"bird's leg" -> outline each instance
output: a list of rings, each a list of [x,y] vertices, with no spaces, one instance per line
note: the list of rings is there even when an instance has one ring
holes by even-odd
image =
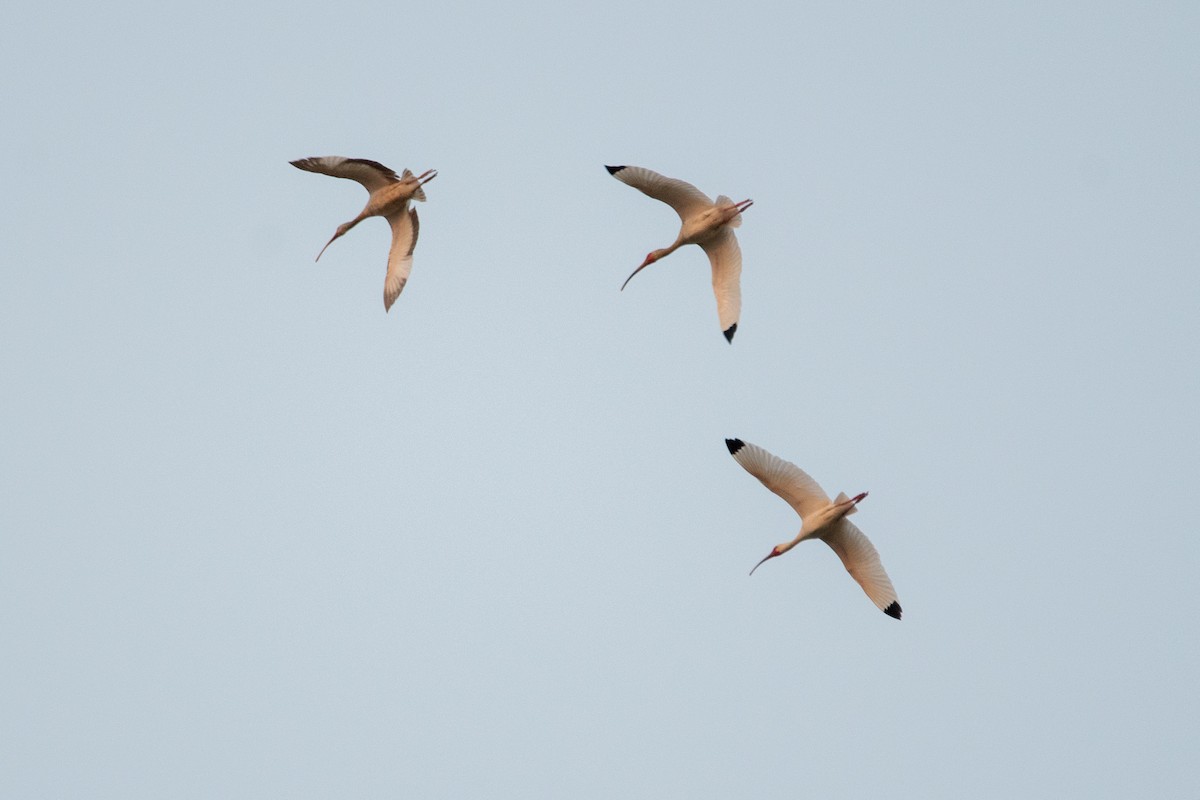
[[[735,227],[740,225],[740,215],[754,203],[748,199],[729,206],[722,206],[719,210],[719,220],[721,224],[728,224]]]
[[[867,492],[863,492],[850,499],[844,503],[851,508],[855,506],[869,494]]]
[[[437,170],[430,169],[418,176],[417,175],[418,185],[422,185],[437,176]]]

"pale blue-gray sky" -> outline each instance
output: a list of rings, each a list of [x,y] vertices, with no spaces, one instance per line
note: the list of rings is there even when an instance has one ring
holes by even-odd
[[[0,796],[24,798],[659,797],[1195,798],[1200,659],[1194,614],[1200,389],[1200,14],[1192,3],[1011,4],[998,8],[886,3],[334,4],[156,4],[119,1],[92,7],[25,4],[0,30],[5,151],[5,289],[0,295],[0,401]],[[906,609],[902,623],[879,614],[826,548],[812,544],[745,574],[798,520],[727,455],[723,437],[742,436],[802,465],[831,491],[871,491],[855,521],[876,541]],[[603,163],[640,164],[754,204],[742,228],[744,309],[734,345],[720,337],[704,254],[684,249],[617,289],[647,251],[672,241],[676,215],[606,175]],[[381,306],[388,226],[369,220],[312,262],[321,245],[366,199],[357,185],[293,170],[288,159],[333,153],[441,173],[429,187],[412,279],[388,316]]]

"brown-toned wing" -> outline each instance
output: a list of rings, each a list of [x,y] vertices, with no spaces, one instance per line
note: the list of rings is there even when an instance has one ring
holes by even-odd
[[[384,295],[385,311],[389,310],[405,286],[412,269],[413,255],[419,232],[419,220],[416,209],[406,205],[404,209],[387,216],[388,221],[392,228],[393,238],[385,281]]]
[[[365,159],[329,156],[300,159],[289,163],[300,169],[336,177],[354,180],[363,185],[370,193],[391,183],[399,181],[399,176],[391,169],[377,162]]]

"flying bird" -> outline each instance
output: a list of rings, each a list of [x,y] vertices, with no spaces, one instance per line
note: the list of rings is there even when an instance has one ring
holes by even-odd
[[[835,551],[852,577],[858,582],[872,602],[886,614],[897,619],[901,619],[901,608],[895,591],[876,550],[867,537],[845,517],[857,512],[857,504],[868,495],[865,491],[852,498],[841,492],[833,502],[814,480],[801,469],[757,446],[738,439],[725,439],[728,449],[737,462],[769,489],[784,499],[802,517],[802,528],[793,540],[778,545],[752,569],[750,574],[769,559],[782,555],[807,538],[820,538]]]
[[[410,199],[425,201],[426,197],[422,185],[437,176],[436,170],[429,170],[416,177],[408,168],[399,176],[391,169],[377,162],[365,159],[330,156],[301,159],[289,162],[299,169],[357,181],[365,187],[370,194],[367,204],[357,217],[339,226],[333,236],[317,256],[317,261],[330,244],[369,216],[381,216],[388,220],[392,230],[392,239],[384,290],[385,313],[390,308],[403,289],[411,272],[414,251],[419,231],[419,220],[416,210],[409,205]]]
[[[651,197],[670,205],[680,216],[682,224],[678,237],[670,246],[650,252],[643,263],[626,279],[623,289],[637,272],[687,244],[697,244],[705,251],[711,263],[713,288],[717,302],[720,327],[730,344],[737,329],[741,304],[740,279],[742,258],[733,229],[741,225],[741,213],[752,205],[752,199],[736,203],[722,194],[715,202],[694,186],[682,180],[669,178],[648,169],[632,166],[605,166],[612,176]]]

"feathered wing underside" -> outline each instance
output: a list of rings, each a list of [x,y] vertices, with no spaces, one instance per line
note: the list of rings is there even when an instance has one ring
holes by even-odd
[[[419,232],[419,220],[416,209],[405,204],[404,208],[386,217],[392,229],[393,239],[390,251],[384,290],[385,311],[389,310],[405,286],[411,273],[414,252]]]
[[[364,159],[329,156],[302,159],[290,162],[294,166],[303,170],[357,181],[370,192],[374,192],[380,188],[399,180],[399,176],[391,169],[377,162]]]
[[[784,499],[802,518],[830,503],[829,497],[811,477],[797,466],[778,457],[758,446],[738,440],[726,441],[735,460],[770,490]]]
[[[902,613],[896,593],[873,544],[854,524],[842,518],[820,537],[836,552],[845,567],[875,605],[890,616],[899,619]]]
[[[739,319],[741,305],[740,278],[742,266],[742,259],[739,245],[733,232],[727,228],[723,228],[716,236],[700,244],[710,259],[712,270],[712,284],[717,303],[720,327],[730,342]]]
[[[646,168],[630,166],[607,168],[615,178],[672,207],[684,221],[713,206],[713,201],[696,187],[684,181],[667,177]]]

